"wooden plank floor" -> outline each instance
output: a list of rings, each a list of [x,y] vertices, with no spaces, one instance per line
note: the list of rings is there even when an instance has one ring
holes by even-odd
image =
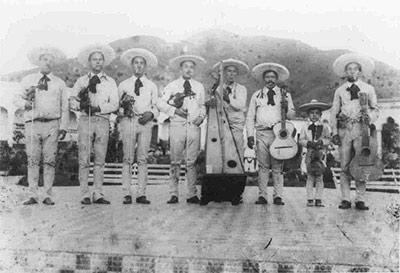
[[[169,196],[167,185],[148,186],[148,199],[152,201],[151,205],[122,205],[123,192],[121,186],[109,186],[104,188],[105,195],[113,204],[81,206],[79,187],[54,187],[56,205],[51,207],[41,204],[27,207],[20,205],[27,196],[26,188],[13,185],[13,179],[2,177],[0,181],[2,196],[0,215],[0,271],[7,272],[51,272],[347,272],[351,270],[387,271],[398,272],[399,254],[398,221],[386,211],[388,205],[398,203],[398,194],[367,192],[367,202],[371,210],[362,212],[353,209],[345,211],[337,209],[340,199],[340,190],[325,189],[325,208],[306,207],[305,188],[285,188],[284,199],[286,206],[276,206],[270,203],[264,207],[254,205],[258,192],[257,187],[247,187],[244,196],[244,203],[236,207],[228,203],[211,203],[205,207],[185,204],[185,185],[181,184],[180,204],[166,205]]]

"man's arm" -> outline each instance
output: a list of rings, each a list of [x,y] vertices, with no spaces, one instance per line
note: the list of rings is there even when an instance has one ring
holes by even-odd
[[[252,97],[250,102],[249,107],[247,114],[246,121],[246,127],[247,137],[254,137],[254,130],[256,114],[256,108],[255,103],[256,97],[256,93],[254,93]]]
[[[69,104],[68,100],[69,94],[68,90],[64,81],[61,81],[60,90],[61,98],[60,96],[61,102],[61,111],[60,126],[60,130],[67,130],[69,118]]]
[[[338,134],[337,123],[337,115],[340,111],[341,106],[340,95],[340,91],[338,88],[335,92],[331,110],[330,122],[333,136]]]
[[[230,94],[229,99],[230,97],[230,105],[237,111],[244,111],[246,106],[247,95],[247,91],[246,87],[243,87],[236,90],[236,98],[234,98],[233,94]]]

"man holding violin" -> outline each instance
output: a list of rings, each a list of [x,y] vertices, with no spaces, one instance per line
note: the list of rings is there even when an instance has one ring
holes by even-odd
[[[170,117],[170,147],[171,155],[170,178],[169,182],[171,198],[167,203],[170,204],[178,203],[178,185],[180,173],[180,167],[184,149],[186,154],[185,158],[187,169],[188,196],[187,203],[199,203],[196,186],[197,174],[195,163],[200,147],[200,127],[206,115],[205,100],[205,90],[203,85],[199,82],[193,79],[194,70],[205,64],[205,60],[201,57],[193,55],[182,55],[170,60],[169,64],[172,69],[180,69],[181,77],[170,83],[164,88],[164,94],[157,104],[159,109]]]
[[[150,147],[153,123],[151,122],[158,116],[159,112],[156,106],[158,98],[158,89],[156,85],[146,77],[145,72],[148,67],[156,67],[158,63],[156,56],[148,50],[140,48],[135,48],[125,51],[121,56],[122,62],[127,66],[132,68],[133,76],[120,83],[118,90],[120,101],[120,106],[118,114],[119,118],[119,126],[121,131],[123,146],[123,157],[122,180],[125,194],[123,204],[132,204],[132,198],[131,179],[132,173],[131,169],[134,157],[135,146],[137,145],[138,183],[136,203],[145,204],[150,204],[146,197],[146,191],[148,168],[148,151]]]
[[[337,58],[333,64],[333,69],[338,76],[346,78],[346,82],[335,91],[331,114],[331,121],[333,137],[332,140],[335,145],[339,145],[340,162],[341,168],[340,181],[342,196],[342,201],[338,208],[343,209],[351,209],[350,194],[350,188],[351,176],[349,170],[349,165],[352,159],[352,154],[354,150],[353,145],[354,140],[361,135],[361,122],[374,122],[378,117],[379,113],[376,94],[374,88],[370,85],[361,80],[363,75],[370,76],[374,69],[374,64],[372,60],[367,57],[354,53],[348,53]],[[368,210],[369,208],[365,206],[364,199],[366,188],[366,181],[355,181],[356,188],[355,207],[358,210]],[[366,93],[368,104],[367,114],[362,114],[359,97],[360,93]]]
[[[22,79],[21,85],[22,89],[14,99],[14,103],[17,107],[25,109],[24,115],[25,123],[26,149],[28,161],[28,181],[31,197],[23,204],[26,205],[38,204],[38,195],[39,165],[41,156],[43,153],[43,172],[45,197],[43,203],[47,205],[54,205],[52,198],[52,187],[55,176],[56,157],[58,140],[65,139],[68,120],[68,96],[65,83],[64,81],[52,73],[55,65],[65,60],[65,55],[61,50],[51,47],[39,47],[30,51],[28,58],[31,63],[39,67],[39,72],[31,74]]]

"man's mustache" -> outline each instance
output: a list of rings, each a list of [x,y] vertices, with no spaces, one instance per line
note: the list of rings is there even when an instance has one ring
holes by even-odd
[[[267,84],[271,84],[269,83],[273,84],[276,82],[273,81],[267,81]]]

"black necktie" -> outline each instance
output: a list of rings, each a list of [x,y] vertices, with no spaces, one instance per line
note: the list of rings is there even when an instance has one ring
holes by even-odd
[[[226,88],[227,92],[228,95],[232,93],[232,91],[231,87],[227,86]]]
[[[267,93],[268,100],[267,105],[271,105],[274,106],[275,104],[274,99],[274,95],[276,94],[274,90],[273,89],[269,89]]]
[[[48,81],[50,81],[50,78],[47,77],[47,75],[43,75],[43,77],[39,80],[38,84],[38,88],[41,90],[46,90],[47,92],[48,88]]]
[[[135,82],[135,87],[134,91],[137,96],[141,95],[140,94],[140,91],[139,91],[142,86],[143,88],[143,84],[140,79],[141,78],[137,78]]]
[[[89,80],[89,84],[88,88],[90,92],[95,93],[97,92],[96,87],[97,84],[101,83],[100,78],[96,75],[95,75]]]
[[[352,84],[351,86],[346,89],[346,90],[350,92],[351,96],[351,100],[356,99],[358,99],[358,92],[360,91],[359,87],[355,84]]]
[[[310,126],[309,124],[308,130],[311,130],[312,134],[312,140],[315,140],[316,128],[316,126],[313,122]]]
[[[184,89],[184,93],[185,95],[189,95],[191,92],[191,85],[189,81],[187,80],[186,79],[183,85]]]

